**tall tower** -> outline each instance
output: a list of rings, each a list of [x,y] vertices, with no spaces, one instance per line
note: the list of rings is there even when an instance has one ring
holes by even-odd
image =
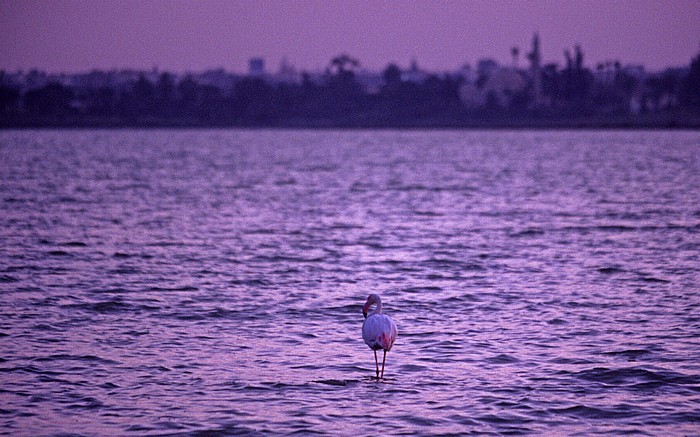
[[[533,82],[533,96],[535,104],[540,104],[542,95],[541,70],[541,58],[539,36],[537,32],[535,32],[532,39],[532,50],[527,56],[531,63],[530,70]]]

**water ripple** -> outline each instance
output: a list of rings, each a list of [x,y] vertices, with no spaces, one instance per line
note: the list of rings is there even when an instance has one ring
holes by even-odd
[[[700,138],[696,132],[221,131],[0,131],[0,197],[5,208],[0,216],[0,400],[0,435],[152,435],[369,434],[697,435],[700,428],[700,378],[698,233],[700,229]],[[382,294],[386,312],[396,320],[400,336],[387,358],[385,380],[376,381],[374,356],[361,340],[362,302],[370,292]]]

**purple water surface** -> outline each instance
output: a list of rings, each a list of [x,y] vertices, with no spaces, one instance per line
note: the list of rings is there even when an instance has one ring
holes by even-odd
[[[169,130],[25,131],[0,131],[0,433],[15,435],[82,434],[246,433],[359,435],[396,433],[697,434],[700,428],[700,132],[557,132]],[[384,382],[374,381],[374,356],[361,339],[361,306],[369,293],[379,293],[400,334],[388,357]]]

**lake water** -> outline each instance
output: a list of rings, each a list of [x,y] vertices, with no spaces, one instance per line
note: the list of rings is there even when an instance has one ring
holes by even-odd
[[[0,432],[10,435],[94,434],[311,434],[355,435],[408,433],[425,434],[700,434],[700,132],[568,132],[165,130],[29,131],[0,131]],[[379,293],[400,334],[388,357],[384,381],[374,380],[374,356],[361,338],[362,307],[368,293]]]

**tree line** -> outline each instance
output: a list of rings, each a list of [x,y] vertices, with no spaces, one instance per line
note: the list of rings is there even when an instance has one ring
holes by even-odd
[[[143,74],[124,89],[109,86],[81,88],[67,86],[56,82],[25,91],[8,85],[0,85],[0,119],[3,125],[41,124],[112,125],[295,126],[455,126],[513,120],[562,120],[584,117],[627,115],[634,109],[638,112],[679,111],[697,116],[700,111],[700,54],[693,59],[687,69],[672,69],[640,79],[628,73],[618,65],[599,65],[597,70],[610,70],[610,81],[595,81],[595,71],[584,67],[582,51],[577,46],[573,54],[566,52],[566,64],[563,69],[554,64],[544,65],[540,71],[539,97],[530,71],[522,70],[518,73],[527,79],[527,86],[513,94],[505,106],[489,94],[483,106],[468,107],[459,96],[466,79],[459,75],[429,75],[420,81],[404,79],[400,67],[391,64],[383,71],[381,85],[370,92],[358,82],[358,61],[346,55],[333,58],[322,80],[313,80],[309,74],[303,73],[299,82],[273,82],[261,77],[239,77],[230,90],[200,83],[191,75],[178,80],[171,74],[163,71],[154,82]],[[486,87],[489,80],[488,74],[480,74],[475,83],[476,87]],[[630,108],[634,98],[639,107]]]

